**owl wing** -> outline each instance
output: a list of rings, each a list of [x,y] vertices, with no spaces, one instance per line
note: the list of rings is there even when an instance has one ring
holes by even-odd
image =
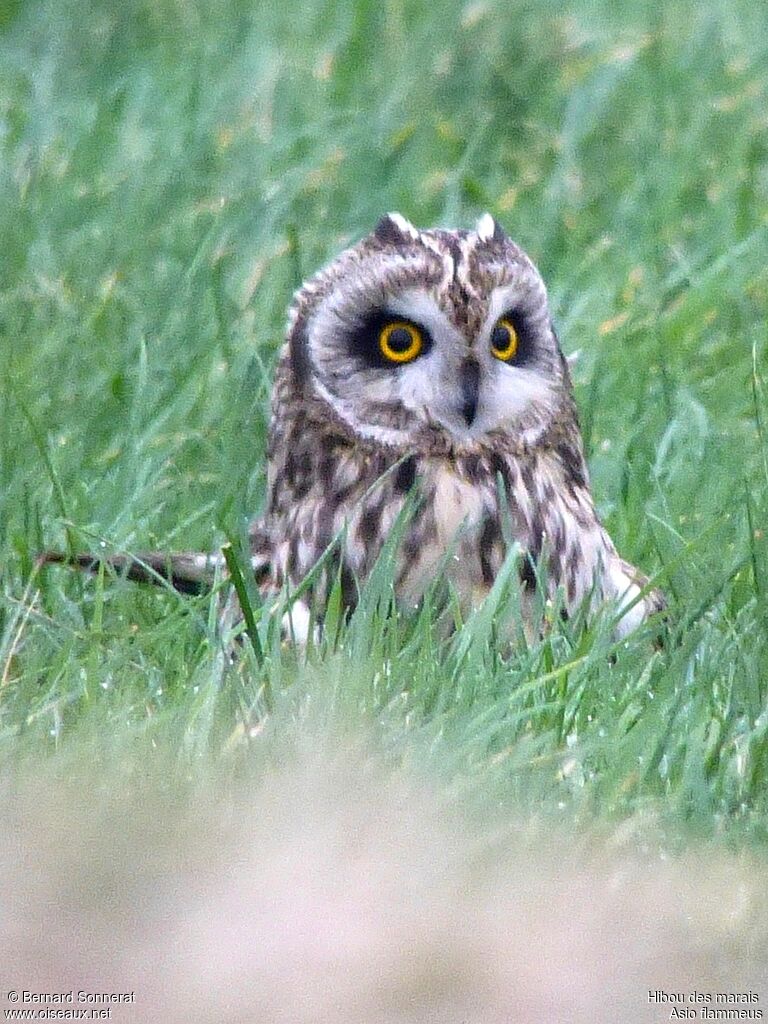
[[[667,603],[664,594],[658,589],[650,586],[650,579],[633,565],[614,552],[607,566],[605,596],[617,599],[620,609],[626,608],[617,626],[617,634],[621,637],[626,636],[639,626],[649,617],[666,609]]]
[[[61,564],[96,574],[102,564],[128,579],[159,585],[167,584],[181,593],[193,595],[203,593],[212,587],[217,570],[224,567],[223,557],[219,554],[198,552],[168,553],[157,551],[148,551],[131,554],[102,555],[87,553],[77,553],[73,555],[56,551],[46,551],[37,557],[37,565]]]
[[[179,552],[145,551],[132,554],[118,554],[104,555],[89,553],[70,554],[57,551],[45,551],[37,557],[38,567],[54,564],[63,565],[96,574],[102,565],[128,579],[156,585],[168,585],[180,593],[191,595],[201,594],[211,589],[218,573],[226,572],[226,563],[221,552]],[[262,520],[255,520],[249,530],[249,545],[254,575],[259,586],[270,576],[271,536]]]

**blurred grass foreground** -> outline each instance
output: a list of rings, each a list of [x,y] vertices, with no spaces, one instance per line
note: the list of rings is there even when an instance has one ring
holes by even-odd
[[[0,703],[3,1013],[9,991],[136,991],[135,1003],[112,1008],[114,1021],[452,1022],[670,1020],[651,992],[755,994],[736,1008],[766,1011],[768,763],[768,406],[765,393],[768,289],[768,8],[742,0],[623,5],[597,1],[267,3],[117,0],[5,0],[0,11]],[[105,573],[90,579],[34,567],[40,550],[214,549],[242,532],[263,501],[265,435],[273,364],[293,288],[391,208],[422,225],[467,226],[489,209],[542,267],[564,349],[580,352],[574,376],[597,504],[618,548],[662,583],[671,601],[668,644],[656,652],[641,633],[614,651],[605,625],[556,627],[540,643],[505,654],[495,649],[491,616],[478,613],[441,641],[427,608],[412,621],[378,615],[376,593],[304,655],[283,647],[265,625],[265,661],[228,665],[216,630],[215,599],[147,590]]]

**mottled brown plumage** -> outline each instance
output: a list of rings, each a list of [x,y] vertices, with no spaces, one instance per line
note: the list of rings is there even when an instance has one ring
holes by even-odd
[[[297,293],[276,375],[268,453],[268,497],[266,514],[252,529],[255,560],[266,572],[265,590],[295,589],[336,536],[346,599],[354,602],[355,582],[366,580],[413,487],[417,488],[418,509],[406,526],[397,562],[396,589],[402,604],[416,604],[438,572],[449,578],[466,610],[480,603],[498,575],[512,540],[520,547],[520,586],[529,590],[541,565],[553,595],[561,587],[565,608],[572,610],[588,597],[593,604],[610,598],[627,607],[648,581],[618,556],[593,507],[567,365],[552,328],[543,282],[531,262],[490,217],[483,218],[476,232],[418,231],[395,214],[384,219],[370,236],[338,257]],[[431,350],[407,365],[373,365],[367,357],[365,325],[381,315],[407,318],[431,337]],[[488,354],[489,334],[499,317],[513,309],[521,341],[517,359],[505,366]],[[659,592],[649,590],[622,617],[617,630],[623,634],[664,603]],[[470,422],[464,414],[459,377],[468,359],[477,365],[477,406]],[[321,614],[326,595],[321,582],[314,595]]]
[[[397,214],[385,216],[373,232],[308,281],[295,296],[274,383],[267,458],[267,502],[265,515],[251,526],[253,565],[266,597],[297,587],[334,540],[334,557],[293,611],[292,631],[301,640],[313,612],[321,623],[331,581],[340,576],[345,601],[351,606],[414,490],[415,510],[405,524],[396,564],[396,594],[403,606],[416,605],[437,574],[450,582],[466,612],[483,601],[514,545],[523,600],[541,576],[552,598],[560,593],[565,613],[613,600],[617,610],[617,634],[623,635],[663,606],[663,599],[640,572],[621,559],[595,513],[568,369],[553,329],[543,282],[531,261],[488,214],[473,231],[418,230]],[[167,578],[198,577],[213,562],[205,556],[186,555],[186,565],[154,554],[142,559]]]

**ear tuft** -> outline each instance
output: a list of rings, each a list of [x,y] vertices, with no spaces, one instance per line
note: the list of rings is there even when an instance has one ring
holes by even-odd
[[[405,241],[414,241],[418,236],[418,231],[407,219],[397,212],[392,212],[383,216],[375,227],[373,234],[376,239],[385,244],[401,244]]]
[[[481,241],[486,242],[494,241],[499,242],[505,240],[507,236],[499,224],[490,213],[485,213],[479,220],[476,228],[476,232]]]

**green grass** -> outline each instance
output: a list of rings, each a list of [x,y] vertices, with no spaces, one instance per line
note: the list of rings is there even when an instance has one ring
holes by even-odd
[[[0,9],[0,752],[8,771],[66,775],[74,763],[90,763],[96,780],[119,787],[153,770],[181,789],[289,762],[318,738],[364,737],[381,772],[427,773],[447,805],[462,806],[483,822],[542,816],[599,831],[654,818],[675,838],[722,833],[764,843],[768,824],[768,407],[765,386],[768,286],[768,12],[749,0],[634,4],[562,2],[272,4],[51,0]],[[670,638],[658,653],[643,634],[614,650],[605,621],[583,631],[558,625],[544,642],[501,656],[487,612],[477,614],[449,641],[440,640],[428,609],[414,622],[381,615],[388,591],[385,566],[356,615],[303,657],[282,648],[264,623],[262,667],[249,650],[236,671],[222,658],[212,598],[186,599],[112,579],[32,568],[43,547],[211,549],[240,533],[263,499],[265,435],[271,374],[292,289],[390,208],[420,224],[466,226],[488,208],[542,266],[565,351],[581,350],[575,378],[597,503],[621,552],[658,578],[671,597]]]

